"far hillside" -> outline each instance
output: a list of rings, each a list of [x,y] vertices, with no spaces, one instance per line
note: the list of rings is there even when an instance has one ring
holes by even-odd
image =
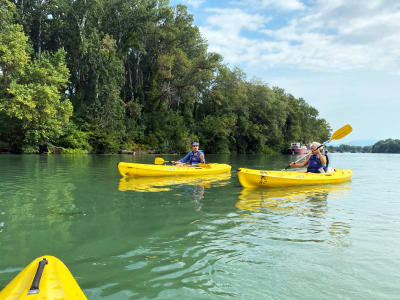
[[[368,153],[400,153],[400,140],[398,139],[388,139],[384,140],[381,140],[371,146],[363,146],[365,147],[359,146],[344,145],[336,146],[326,146],[330,153],[331,152],[335,152]]]

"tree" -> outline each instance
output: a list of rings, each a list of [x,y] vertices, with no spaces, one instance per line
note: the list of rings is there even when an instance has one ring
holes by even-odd
[[[285,151],[291,142],[327,141],[331,129],[328,123],[319,117],[316,109],[308,105],[304,99],[296,98],[277,87],[272,88],[260,81],[248,81],[243,71],[223,64],[221,54],[207,52],[207,44],[184,5],[170,6],[168,0],[13,0],[14,4],[6,0],[1,0],[0,54],[1,82],[0,137],[4,139],[11,135],[14,144],[20,137],[18,144],[37,148],[38,144],[51,143],[74,148],[81,144],[84,149],[96,152],[115,152],[122,148],[138,147],[166,152],[185,151],[191,139],[200,138],[207,152],[271,153]]]
[[[371,149],[372,153],[400,153],[400,140],[398,139],[388,139],[384,140],[381,140],[374,144]]]
[[[52,143],[61,134],[63,126],[67,124],[72,113],[72,105],[63,93],[68,82],[69,72],[65,63],[65,51],[61,49],[52,54],[46,52],[38,58],[33,60],[29,60],[27,39],[22,30],[22,26],[13,23],[12,17],[1,20],[2,26],[0,30],[0,60],[2,83],[0,95],[0,111],[2,122],[11,122],[15,131],[19,133],[18,137],[7,135],[5,131],[0,134],[10,141],[18,142],[29,148],[34,152],[38,151],[38,145]],[[10,16],[15,12],[15,6],[7,1],[2,0],[0,10]]]

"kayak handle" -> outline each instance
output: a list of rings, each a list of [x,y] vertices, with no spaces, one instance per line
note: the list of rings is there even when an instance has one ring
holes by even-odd
[[[28,295],[37,294],[39,293],[39,286],[43,271],[46,264],[48,264],[48,262],[46,258],[43,258],[39,263],[38,268],[37,270],[31,286],[31,287],[28,292]]]

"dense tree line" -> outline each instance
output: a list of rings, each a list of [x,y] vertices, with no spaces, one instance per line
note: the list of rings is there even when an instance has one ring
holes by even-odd
[[[0,0],[0,148],[18,152],[38,152],[41,147],[59,147],[68,152],[83,151],[99,153],[116,152],[121,149],[136,150],[154,149],[161,152],[185,152],[191,140],[200,140],[203,150],[213,153],[267,153],[285,151],[291,142],[327,141],[330,135],[330,125],[323,119],[318,117],[318,111],[300,98],[296,98],[277,87],[272,88],[261,82],[248,80],[240,69],[227,67],[219,54],[207,52],[207,44],[200,34],[185,6],[171,7],[167,0],[12,0]]]
[[[400,153],[400,140],[398,139],[388,139],[384,140],[381,140],[371,146],[367,146],[363,147],[359,146],[342,145],[338,146],[328,146],[328,150],[331,152],[346,152],[357,153],[355,152],[362,153]]]
[[[379,141],[372,146],[371,152],[374,153],[400,153],[400,140],[398,139],[385,139],[387,140],[383,140]]]
[[[329,152],[338,152],[345,153],[343,152],[358,153],[369,153],[371,152],[372,146],[356,146],[341,144],[343,145],[337,146],[328,146],[327,148]]]

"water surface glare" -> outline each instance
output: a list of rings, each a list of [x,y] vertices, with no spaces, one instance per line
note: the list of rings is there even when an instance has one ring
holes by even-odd
[[[246,189],[241,187],[237,179],[236,170],[240,167],[281,170],[294,158],[282,155],[271,156],[255,155],[207,155],[208,161],[232,164],[232,176],[199,178],[151,179],[134,180],[121,178],[117,169],[118,161],[153,163],[155,155],[90,155],[74,156],[0,155],[0,290],[4,287],[15,275],[36,257],[46,254],[57,256],[67,265],[89,299],[397,299],[400,294],[400,154],[330,154],[331,167],[353,169],[353,181],[344,184],[307,187]],[[162,156],[167,160],[174,160],[178,156]]]

